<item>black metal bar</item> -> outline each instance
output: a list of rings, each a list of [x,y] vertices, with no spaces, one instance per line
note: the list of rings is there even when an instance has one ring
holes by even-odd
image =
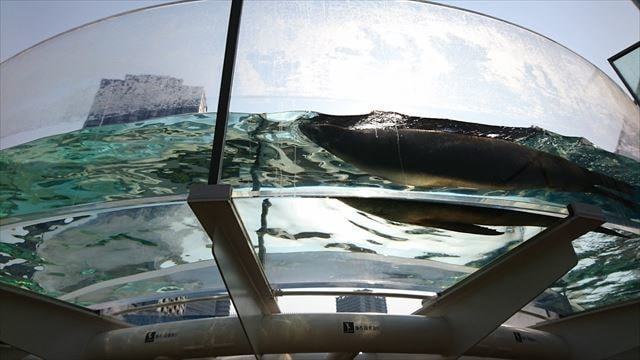
[[[234,69],[241,18],[243,0],[232,0],[227,33],[226,45],[217,111],[216,118],[216,122],[211,157],[208,184],[218,184],[221,176],[225,138],[229,109],[233,79]]]
[[[631,95],[635,103],[640,106],[640,95],[636,93],[636,89],[633,88],[627,81],[614,62],[640,47],[640,42],[636,42],[636,43],[630,46],[618,53],[609,58],[608,61],[609,63]]]

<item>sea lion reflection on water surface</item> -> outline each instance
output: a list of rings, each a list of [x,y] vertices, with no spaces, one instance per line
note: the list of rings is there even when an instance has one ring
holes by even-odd
[[[482,235],[502,235],[502,232],[483,226],[526,226],[549,227],[562,218],[526,212],[495,208],[481,207],[414,200],[375,198],[336,197],[336,199],[358,210],[390,221],[427,227],[437,228],[464,233]],[[627,238],[628,236],[606,228],[600,227],[593,231],[603,234]]]
[[[509,190],[546,188],[558,191],[598,193],[630,205],[631,201],[623,197],[633,193],[632,187],[626,183],[581,167],[566,159],[518,144],[514,141],[542,131],[542,129],[493,126],[442,119],[420,118],[385,112],[374,112],[368,115],[348,116],[335,116],[320,114],[301,123],[299,128],[304,135],[334,155],[368,173],[401,184],[426,187],[442,187]]]

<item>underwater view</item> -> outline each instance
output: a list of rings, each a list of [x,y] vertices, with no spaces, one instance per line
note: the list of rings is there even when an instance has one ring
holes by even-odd
[[[563,315],[640,296],[640,167],[638,161],[600,149],[583,138],[563,136],[543,129],[494,126],[443,119],[417,118],[387,111],[354,116],[335,116],[306,111],[267,114],[231,114],[224,151],[222,182],[233,185],[234,203],[273,287],[323,288],[330,287],[386,289],[438,293],[563,218],[567,203],[580,202],[597,205],[605,211],[608,223],[572,242],[580,262],[544,294],[543,307]],[[207,181],[216,114],[205,113],[169,116],[145,121],[88,128],[40,139],[0,151],[0,281],[87,306],[159,294],[217,294],[225,290],[212,257],[210,240],[184,201],[191,185]]]
[[[48,137],[0,151],[0,215],[2,219],[76,205],[100,202],[172,195],[188,193],[189,186],[194,183],[207,183],[211,147],[216,114],[193,114],[167,117],[134,123],[85,128],[77,131]]]
[[[443,193],[505,198],[536,203],[551,203],[563,207],[572,202],[582,202],[598,205],[620,223],[634,227],[640,227],[640,166],[636,160],[600,149],[583,138],[562,136],[539,128],[514,128],[486,125],[449,120],[411,117],[396,113],[378,112],[356,116],[333,116],[309,112],[294,112],[273,114],[249,115],[230,125],[227,132],[223,180],[233,186],[237,193],[243,189],[255,191],[273,188],[295,188],[324,186],[353,189],[362,187],[420,192]]]

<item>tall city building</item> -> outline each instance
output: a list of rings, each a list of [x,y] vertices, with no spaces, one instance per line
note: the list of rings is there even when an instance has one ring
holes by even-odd
[[[178,114],[207,112],[207,108],[204,88],[200,86],[189,86],[183,85],[183,80],[167,76],[149,75],[126,75],[124,80],[116,79],[102,79],[91,108],[84,125],[85,128],[106,125],[134,122],[154,118]]]
[[[336,312],[364,312],[387,313],[386,298],[379,296],[346,295],[348,296],[341,296],[336,298]]]

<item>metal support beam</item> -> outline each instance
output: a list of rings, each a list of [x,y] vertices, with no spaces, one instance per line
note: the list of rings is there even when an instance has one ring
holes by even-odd
[[[616,359],[634,358],[633,356],[625,357],[616,355],[635,352],[636,356],[640,353],[640,299],[616,305],[583,313],[570,317],[538,324],[531,328],[554,334],[561,338],[568,344],[571,356],[566,359],[579,360],[591,360],[617,358]]]
[[[84,349],[88,342],[98,334],[113,330],[129,328],[128,324],[102,317],[86,309],[32,292],[0,283],[0,341],[43,358],[55,360],[78,359],[82,358]]]
[[[228,25],[226,44],[222,74],[216,117],[216,122],[211,157],[208,184],[216,184],[220,181],[222,167],[224,146],[229,110],[233,81],[234,69],[241,18],[243,0],[232,0]]]
[[[251,344],[256,354],[262,354],[261,345],[255,341],[264,331],[261,320],[264,316],[280,313],[275,297],[252,246],[241,220],[231,200],[231,187],[227,185],[207,185],[192,187],[187,201],[201,224],[210,237],[213,243],[213,254],[224,282]]]
[[[443,319],[420,316],[352,313],[334,313],[330,314],[278,314],[263,317],[260,324],[263,330],[255,340],[265,354],[327,353],[332,351],[348,353],[361,351],[371,353],[439,354],[446,350],[451,339],[447,322]],[[193,358],[252,354],[252,349],[246,341],[239,322],[233,317],[163,323],[113,331],[97,336],[87,347],[86,359],[116,359]],[[499,358],[532,359],[548,360],[553,359],[567,359],[567,345],[557,336],[538,330],[502,326],[481,343],[469,350],[466,355]],[[175,335],[152,343],[145,343],[146,334],[153,333]],[[520,343],[514,334],[524,340]]]
[[[575,204],[568,207],[570,215],[512,250],[486,267],[472,274],[445,292],[434,301],[426,304],[413,314],[417,314],[445,319],[449,325],[452,338],[443,354],[452,357],[460,356],[479,342],[573,267],[578,261],[571,243],[576,238],[600,226],[606,221],[599,208],[581,204]]]
[[[227,317],[171,322],[132,327],[96,315],[84,309],[48,297],[0,284],[0,340],[16,347],[49,359],[164,359],[246,355],[255,354],[237,317]],[[446,319],[409,315],[336,313],[332,314],[276,314],[261,317],[259,326],[263,329],[255,340],[266,354],[301,353],[327,353],[333,351],[347,353],[362,351],[368,353],[443,354],[455,336]],[[463,355],[498,358],[531,359],[593,359],[608,358],[609,354],[634,354],[640,346],[640,301],[635,301],[540,324],[530,328],[501,326]]]

